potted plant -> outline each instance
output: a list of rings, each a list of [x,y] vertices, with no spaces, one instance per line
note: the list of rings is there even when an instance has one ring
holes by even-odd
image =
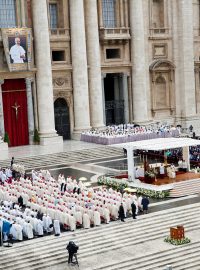
[[[35,128],[34,133],[33,139],[34,143],[39,144],[40,143],[40,139],[38,130],[36,129]]]
[[[8,143],[8,145],[10,145],[10,141],[9,136],[7,132],[5,132],[4,137],[4,142]]]

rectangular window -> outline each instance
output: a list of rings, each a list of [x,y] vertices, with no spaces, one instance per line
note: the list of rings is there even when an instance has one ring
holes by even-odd
[[[52,61],[54,62],[55,61],[56,62],[61,61],[65,61],[65,51],[52,51]]]
[[[58,24],[57,9],[57,4],[49,4],[49,8],[50,24],[50,29],[54,29],[58,28]]]
[[[0,28],[3,28],[16,27],[16,9],[15,0],[0,0]]]
[[[106,58],[109,59],[119,59],[120,57],[120,49],[106,49]]]
[[[102,9],[103,19],[104,27],[107,28],[114,28],[116,26],[115,13],[115,0],[102,0]]]

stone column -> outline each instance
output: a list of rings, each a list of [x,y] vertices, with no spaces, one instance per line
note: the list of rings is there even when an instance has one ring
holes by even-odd
[[[98,11],[99,17],[98,15],[99,21],[99,27],[102,28],[103,26],[103,22],[102,7],[102,0],[98,0]]]
[[[0,148],[1,158],[6,159],[8,158],[8,144],[3,142],[4,134],[5,133],[4,122],[3,107],[2,90],[1,86],[4,82],[5,81],[0,79]]]
[[[73,79],[73,85],[74,107],[75,131],[79,131],[83,129],[90,129],[90,117],[89,106],[88,83],[87,64],[86,45],[85,28],[84,13],[83,0],[69,0],[70,8],[70,17],[71,39],[71,51],[72,57]]]
[[[200,95],[199,91],[200,87],[200,71],[199,67],[195,67],[195,91],[196,99],[195,97],[196,101],[196,113],[200,113]]]
[[[33,140],[34,130],[34,117],[33,104],[32,89],[32,85],[33,79],[31,78],[27,78],[25,79],[26,85],[27,100],[28,116],[28,121],[29,137],[29,144],[32,144]]]
[[[133,106],[132,97],[133,99],[132,92],[132,82],[131,78],[132,79],[130,75],[129,74],[128,81],[128,92],[129,108],[129,122],[132,123],[133,121]]]
[[[193,1],[183,0],[178,0],[178,13],[180,17],[178,21],[179,23],[178,32],[179,30],[179,57],[181,69],[180,68],[181,86],[180,84],[181,89],[182,105],[183,117],[187,117],[195,115],[196,110],[195,105],[195,89],[194,66],[194,51],[193,28]]]
[[[190,158],[189,147],[187,146],[182,148],[183,154],[183,161],[184,159],[187,164],[187,170],[190,171]]]
[[[25,5],[25,1],[24,0],[20,0],[21,14],[21,25],[22,27],[26,27],[26,20]]]
[[[102,89],[102,93],[103,107],[103,120],[105,126],[106,124],[106,117],[105,102],[105,96],[104,83],[104,79],[106,76],[106,74],[102,73],[101,76],[101,81]]]
[[[102,96],[101,73],[100,49],[99,42],[98,22],[97,7],[97,0],[85,0],[85,11],[86,25],[87,47],[87,52],[89,69],[88,73],[89,79],[90,114],[90,122],[92,127],[100,127],[104,126],[103,117],[103,103]]]
[[[125,26],[126,28],[129,27],[129,21],[128,6],[128,0],[124,0],[124,5],[125,9],[124,7],[125,13]]]
[[[37,80],[37,92],[39,124],[40,143],[43,145],[54,144],[62,144],[62,137],[58,136],[55,130],[53,98],[52,74],[51,63],[50,45],[48,24],[47,7],[46,0],[42,0],[38,1],[32,1],[33,21],[35,48],[35,55],[37,70],[36,78]]]
[[[3,137],[5,132],[4,123],[4,119],[3,106],[2,91],[1,85],[4,83],[4,80],[0,80],[0,136],[1,136]]]
[[[124,27],[124,7],[123,4],[124,6],[124,1],[123,0],[119,0],[120,12],[120,27]]]
[[[148,91],[149,91],[148,87],[147,78],[146,78],[148,66],[146,65],[145,46],[145,33],[144,28],[143,5],[143,1],[133,0],[129,0],[130,8],[130,15],[131,37],[131,44],[132,66],[133,66],[132,71],[132,80],[133,102],[133,121],[139,123],[148,122]]]
[[[194,51],[193,28],[193,5],[192,1],[182,0],[172,1],[172,6],[173,22],[172,26],[173,40],[173,49],[175,69],[175,95],[176,120],[176,124],[181,124],[184,128],[189,127],[191,123],[197,132],[196,126],[198,126],[199,118],[194,116],[196,113],[195,90],[194,65]]]
[[[128,75],[124,73],[123,72],[122,77],[123,91],[124,107],[124,117],[125,123],[129,123],[129,107],[128,92]]]

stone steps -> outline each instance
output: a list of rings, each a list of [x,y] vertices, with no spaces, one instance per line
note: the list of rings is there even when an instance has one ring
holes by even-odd
[[[181,266],[182,261],[177,260],[177,258],[180,254],[180,250],[181,252],[181,260],[184,255],[184,259],[189,258],[191,258],[191,254],[192,254],[194,258],[200,255],[200,242],[195,242],[197,243],[192,243],[188,245],[182,246],[181,248],[177,249],[177,247],[173,247],[172,249],[166,251],[162,251],[158,253],[151,254],[151,253],[148,254],[144,257],[139,257],[131,258],[129,261],[125,260],[121,262],[119,262],[114,265],[109,265],[102,267],[93,269],[96,270],[111,270],[124,269],[129,270],[134,269],[147,270],[164,269],[168,263],[170,265],[176,266],[175,264],[176,262],[178,267],[179,263]],[[193,252],[195,248],[196,252]],[[133,264],[134,261],[134,266]]]
[[[43,155],[28,157],[18,158],[16,159],[17,163],[23,164],[24,165],[26,170],[30,170],[35,168],[41,168],[49,166],[54,166],[62,164],[70,164],[75,162],[79,162],[99,159],[110,157],[114,157],[123,155],[123,151],[120,149],[108,146],[101,146],[97,148],[78,150],[80,151],[74,151],[66,152],[51,154]],[[4,160],[0,161],[0,167],[5,167],[10,166],[10,160]]]
[[[88,230],[80,230],[75,232],[63,233],[61,237],[56,238],[52,236],[40,239],[36,239],[16,244],[8,250],[5,249],[1,250],[1,260],[3,263],[0,267],[0,269],[18,270],[19,269],[43,269],[48,266],[60,264],[66,262],[66,243],[70,240],[76,239],[80,246],[79,259],[84,261],[89,256],[101,254],[110,251],[118,250],[122,248],[148,241],[152,241],[156,239],[163,238],[169,234],[169,227],[180,224],[184,224],[187,232],[195,229],[200,228],[200,204],[193,204],[195,205],[175,208],[177,210],[170,209],[157,213],[140,216],[138,220],[127,219],[125,223],[118,222],[113,222],[108,225],[103,225],[99,227]],[[141,235],[141,226],[143,234]],[[194,219],[190,219],[192,215]],[[98,269],[106,269],[105,267]],[[111,268],[106,268],[110,270]]]
[[[200,179],[194,179],[192,180],[185,181],[181,182],[178,182],[174,184],[174,188],[170,191],[170,193],[169,197],[178,197],[190,195],[195,194],[199,194],[200,192]]]

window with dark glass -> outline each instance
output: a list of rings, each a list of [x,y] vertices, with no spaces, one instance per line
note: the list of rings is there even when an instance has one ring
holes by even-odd
[[[15,0],[0,0],[0,28],[3,28],[16,27],[16,5]]]
[[[119,59],[120,57],[120,49],[106,49],[106,58],[109,59]]]
[[[107,28],[114,28],[116,26],[115,11],[115,0],[102,0],[102,9],[103,19],[104,27]]]
[[[50,29],[54,29],[58,28],[58,23],[57,10],[58,12],[57,8],[57,4],[49,4],[49,8],[50,24]]]
[[[54,62],[55,61],[56,62],[61,61],[65,61],[65,51],[52,51],[52,61]]]

